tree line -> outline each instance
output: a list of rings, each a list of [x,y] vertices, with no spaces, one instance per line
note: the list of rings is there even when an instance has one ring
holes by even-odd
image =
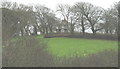
[[[118,14],[120,14],[119,11],[119,3],[114,4],[111,8],[107,9],[103,9],[102,7],[95,6],[90,3],[84,2],[76,2],[74,5],[62,4],[57,5],[57,9],[58,10],[54,11],[49,8],[38,4],[36,5],[29,5],[19,4],[15,2],[7,2],[3,1],[1,5],[2,13],[2,35],[6,37],[3,37],[3,39],[4,39],[16,36],[17,35],[23,36],[30,35],[37,35],[38,31],[41,34],[57,33],[68,33],[72,34],[77,33],[81,33],[85,34],[86,33],[90,33],[85,31],[89,30],[92,31],[93,34],[99,33],[102,34],[117,34],[118,32],[118,20],[119,22]],[[60,16],[57,16],[58,15]]]

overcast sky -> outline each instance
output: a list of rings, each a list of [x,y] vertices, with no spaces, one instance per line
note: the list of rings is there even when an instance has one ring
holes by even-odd
[[[68,4],[72,5],[77,2],[82,2],[80,1],[84,2],[88,2],[93,4],[94,5],[102,7],[105,9],[112,7],[110,6],[112,5],[116,2],[120,1],[118,0],[9,0],[7,1],[11,1],[19,3],[28,4],[26,5],[31,4],[40,4],[52,9],[52,10],[56,10],[56,6],[59,4]]]

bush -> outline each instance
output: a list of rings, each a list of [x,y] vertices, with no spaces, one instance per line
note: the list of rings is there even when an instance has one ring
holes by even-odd
[[[85,35],[76,33],[74,34],[67,33],[63,33],[57,34],[59,33],[55,33],[53,34],[48,34],[43,37],[48,38],[58,37],[62,37],[75,38],[80,38],[93,39],[98,39],[111,40],[118,40],[118,39],[117,35],[113,35],[105,34],[96,34],[94,35],[89,33],[83,34]]]

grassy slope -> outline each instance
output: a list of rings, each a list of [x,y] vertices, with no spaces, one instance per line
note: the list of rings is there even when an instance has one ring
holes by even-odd
[[[47,38],[43,39],[46,41],[47,39],[48,44],[48,48],[46,49],[54,55],[54,56],[59,57],[72,57],[77,55],[80,56],[86,56],[90,54],[93,54],[108,50],[112,50],[117,51],[118,47],[117,43],[118,45],[117,41],[113,41],[101,40],[96,40],[82,39],[68,38],[49,38],[45,39]]]

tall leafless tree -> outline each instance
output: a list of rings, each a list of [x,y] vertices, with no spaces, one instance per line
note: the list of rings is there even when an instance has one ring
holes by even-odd
[[[99,28],[97,27],[100,22],[101,24],[102,18],[102,17],[104,10],[100,7],[96,7],[93,5],[89,3],[81,2],[76,3],[75,5],[78,10],[76,11],[79,11],[82,15],[83,13],[83,17],[84,15],[89,23],[91,31],[92,29],[93,34],[94,34],[98,31],[104,28],[101,28],[103,27]]]

